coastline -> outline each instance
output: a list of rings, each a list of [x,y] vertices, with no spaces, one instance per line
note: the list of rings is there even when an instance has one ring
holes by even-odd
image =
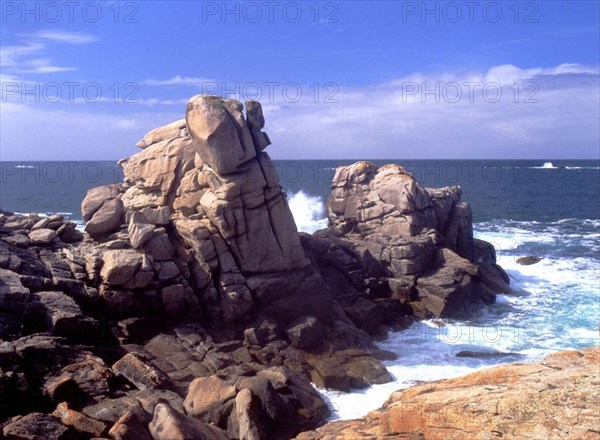
[[[217,438],[286,438],[317,427],[332,411],[311,385],[347,392],[393,381],[388,367],[401,365],[406,353],[375,345],[396,329],[419,351],[430,349],[413,328],[457,330],[456,322],[469,322],[472,328],[485,328],[490,317],[476,321],[503,294],[511,294],[510,278],[497,263],[495,245],[473,237],[472,212],[459,187],[425,188],[402,165],[382,165],[362,161],[336,169],[327,206],[328,226],[312,235],[299,233],[272,163],[264,149],[269,145],[260,104],[248,101],[244,116],[240,102],[201,95],[191,99],[185,119],[151,131],[137,144],[143,151],[122,162],[124,181],[91,189],[81,204],[86,233],[80,234],[73,223],[58,215],[47,217],[0,214],[0,304],[2,315],[2,401],[15,401],[15,406],[2,408],[5,436],[16,435],[13,430],[42,429],[48,438],[70,435],[136,435],[158,438],[207,435]],[[445,354],[466,359],[506,359],[515,353],[481,351],[482,345],[471,342]],[[22,419],[9,421],[14,414],[28,414]],[[284,417],[291,422],[284,427],[277,422]]]
[[[409,440],[421,439],[436,440],[462,440],[495,438],[512,439],[599,439],[600,435],[598,428],[600,399],[597,374],[589,374],[598,368],[600,360],[600,346],[593,346],[588,348],[554,353],[535,363],[512,363],[486,369],[453,379],[434,381],[412,387],[393,393],[382,406],[360,419],[330,422],[317,430],[300,434],[298,440],[373,438],[385,438],[389,436]]]

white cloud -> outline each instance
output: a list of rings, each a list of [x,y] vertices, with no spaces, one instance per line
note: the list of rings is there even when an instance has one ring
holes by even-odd
[[[89,34],[78,32],[70,32],[59,30],[43,30],[34,33],[19,35],[26,41],[22,44],[18,45],[0,47],[0,66],[6,69],[10,69],[20,73],[46,74],[78,70],[73,67],[55,65],[53,61],[45,56],[49,49],[48,44],[54,43],[77,44],[86,44],[97,40],[95,37]]]
[[[4,67],[14,66],[18,64],[20,59],[23,57],[40,53],[45,47],[43,44],[37,43],[27,43],[27,44],[12,46],[4,46],[0,47],[0,64]]]
[[[137,127],[137,123],[136,120],[132,119],[120,119],[115,122],[115,127],[123,129],[125,129]]]
[[[176,105],[186,105],[190,98],[172,99],[166,99],[150,98],[145,99],[138,99],[138,103],[145,106],[159,106],[163,105],[167,106]]]
[[[95,107],[91,106],[86,110],[79,106],[69,109],[68,107],[27,105],[3,102],[0,114],[0,136],[2,140],[1,159],[6,161],[17,160],[72,160],[117,159],[129,156],[139,151],[135,144],[147,132],[153,128],[182,118],[180,113],[168,113],[128,112],[126,116],[114,115],[112,111],[105,113],[97,112]]]
[[[496,66],[482,71],[436,74],[419,73],[369,87],[341,88],[332,97],[337,103],[324,103],[325,93],[321,93],[316,103],[310,84],[303,88],[304,96],[296,103],[285,101],[279,88],[274,102],[262,99],[267,125],[265,129],[274,143],[267,151],[275,159],[296,159],[367,158],[371,159],[466,158],[478,159],[598,157],[598,140],[600,136],[598,69],[592,66],[563,64],[552,67],[521,69],[515,66]],[[20,106],[18,114],[11,106],[3,108],[0,132],[4,160],[55,158],[74,159],[124,157],[136,151],[133,146],[148,130],[184,117],[186,99],[140,99],[137,104],[114,104],[107,102],[96,107],[57,105],[50,109],[36,104]],[[503,84],[501,98],[495,102],[482,93],[483,87],[491,78]],[[454,82],[462,87],[461,99],[454,103],[444,95],[444,87]],[[536,86],[537,90],[531,97],[538,102],[523,102],[533,92],[522,87],[527,84]],[[478,83],[472,100],[464,82]],[[523,83],[518,91],[510,86],[515,78]],[[423,93],[425,88],[434,91],[437,83],[439,95]],[[418,87],[415,93],[407,93],[407,85]]]
[[[598,68],[570,63],[564,63],[555,67],[547,68],[534,68],[522,69],[510,64],[497,66],[489,69],[485,78],[486,82],[495,82],[502,85],[509,85],[513,83],[530,79],[536,76],[546,75],[577,74],[598,74]]]
[[[77,70],[77,69],[70,67],[65,67],[57,66],[53,65],[52,60],[43,58],[45,59],[35,59],[24,61],[23,64],[27,67],[17,69],[18,72],[23,73],[34,73],[38,74],[63,72]]]
[[[79,32],[72,32],[61,30],[42,30],[34,33],[27,35],[36,38],[57,42],[71,44],[86,44],[91,43],[97,41],[96,37],[90,34]]]
[[[174,76],[174,77],[164,80],[148,79],[142,82],[142,84],[153,86],[200,86],[204,85],[208,83],[214,83],[214,80],[205,78],[193,77],[183,77],[179,75]]]

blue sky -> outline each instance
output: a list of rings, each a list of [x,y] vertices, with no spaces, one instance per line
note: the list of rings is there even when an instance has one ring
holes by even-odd
[[[469,158],[494,159],[599,158],[599,107],[600,1],[359,2],[310,1],[236,2],[58,2],[2,2],[0,31],[2,99],[0,118],[0,160],[57,160],[116,159],[136,153],[135,142],[151,129],[183,117],[187,100],[197,93],[210,92],[240,99],[261,98],[272,143],[268,151],[275,159],[360,158]]]

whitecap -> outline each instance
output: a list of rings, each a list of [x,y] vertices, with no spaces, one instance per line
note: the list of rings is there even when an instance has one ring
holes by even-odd
[[[327,219],[325,216],[325,210],[323,200],[318,196],[312,196],[301,190],[295,193],[290,193],[288,203],[297,227],[300,232],[312,233],[327,226]]]

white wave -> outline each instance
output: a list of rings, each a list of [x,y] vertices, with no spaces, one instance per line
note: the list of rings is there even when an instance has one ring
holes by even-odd
[[[20,169],[31,169],[36,168],[36,166],[30,165],[16,165],[15,168]]]
[[[42,218],[48,217],[56,214],[63,215],[66,219],[70,219],[68,218],[74,214],[71,212],[59,212],[43,213],[39,212],[34,214]],[[16,212],[13,214],[18,215],[27,216],[33,213]]]
[[[551,162],[546,162],[541,166],[528,167],[528,168],[535,169],[558,169],[558,167],[554,166],[555,165]]]
[[[582,167],[570,166],[566,166],[565,169],[570,170],[600,170],[600,167]]]
[[[388,339],[378,344],[380,348],[394,352],[399,356],[398,360],[384,363],[393,377],[393,382],[347,393],[319,389],[335,413],[331,419],[348,419],[361,417],[381,405],[393,391],[411,386],[420,381],[431,381],[459,376],[500,363],[520,360],[535,361],[552,352],[599,344],[598,319],[600,312],[598,277],[600,262],[595,256],[569,258],[558,255],[554,256],[542,255],[543,259],[536,264],[525,266],[516,263],[518,255],[500,255],[499,262],[511,277],[512,293],[497,296],[497,301],[483,314],[468,321],[438,320],[417,322],[405,331],[390,334]],[[560,229],[572,223],[594,226],[598,220],[563,219],[552,223],[506,221],[509,225],[475,224],[476,236],[509,249],[516,249],[522,244],[533,241],[547,243],[557,240],[564,241],[567,235]],[[506,353],[502,356],[478,358],[455,356],[462,350]],[[590,238],[599,241],[596,231],[589,231]],[[592,243],[585,242],[585,247],[591,247]],[[579,244],[586,237],[579,236]]]
[[[295,193],[290,193],[288,203],[297,227],[300,232],[312,233],[327,226],[327,220],[325,216],[325,210],[323,201],[320,197],[307,194],[301,190]]]

